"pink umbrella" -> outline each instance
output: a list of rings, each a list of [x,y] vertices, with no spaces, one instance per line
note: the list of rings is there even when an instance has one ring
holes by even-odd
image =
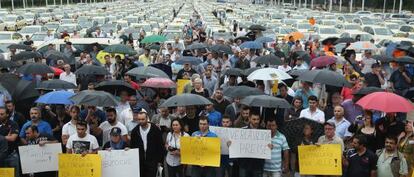
[[[141,86],[143,87],[160,88],[175,88],[176,86],[176,85],[172,80],[165,78],[149,78],[151,79],[147,79]]]
[[[332,64],[336,63],[336,58],[331,56],[322,56],[311,60],[311,63],[310,63],[312,67],[325,67]]]
[[[413,110],[414,110],[414,106],[406,99],[405,98],[393,93],[387,92],[374,92],[363,97],[356,103],[365,109],[371,110],[375,110],[384,112],[388,113],[403,112],[409,112]]]

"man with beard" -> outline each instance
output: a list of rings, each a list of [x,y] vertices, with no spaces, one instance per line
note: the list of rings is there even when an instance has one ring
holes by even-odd
[[[104,122],[99,125],[98,132],[97,134],[100,135],[102,134],[103,139],[102,144],[104,144],[110,140],[110,132],[112,128],[117,127],[121,129],[121,133],[123,141],[128,142],[128,136],[127,138],[128,133],[126,127],[121,123],[117,121],[117,119],[116,110],[113,108],[108,108],[106,111],[106,113],[107,121]]]
[[[223,93],[223,89],[221,88],[217,88],[214,93],[213,95],[213,99],[211,99],[212,102],[214,106],[214,109],[221,113],[223,115],[224,115],[226,108],[230,103],[229,101],[225,99]]]
[[[378,177],[399,177],[406,176],[408,175],[408,171],[406,159],[405,159],[403,154],[399,152],[397,148],[397,144],[398,140],[397,137],[389,136],[385,138],[385,149],[382,149],[377,151],[378,160],[377,164],[378,172]]]
[[[367,140],[365,136],[361,135],[356,135],[352,140],[351,144],[353,148],[353,149],[348,150],[346,154],[346,158],[344,161],[344,165],[347,170],[346,171],[347,176],[351,177],[352,176],[360,176],[371,177],[376,176],[376,171],[377,167],[376,164],[377,160],[377,156],[370,150],[366,148]]]

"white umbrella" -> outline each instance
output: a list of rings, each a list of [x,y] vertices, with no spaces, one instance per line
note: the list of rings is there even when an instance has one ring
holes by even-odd
[[[263,69],[259,69],[253,72],[247,77],[249,81],[250,80],[284,80],[293,78],[290,75],[283,71],[275,68],[261,68]]]

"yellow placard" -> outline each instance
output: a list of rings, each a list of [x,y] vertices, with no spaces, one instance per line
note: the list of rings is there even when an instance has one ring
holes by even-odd
[[[299,169],[300,175],[342,175],[342,162],[341,145],[337,144],[325,144],[327,145],[314,146],[316,145],[300,146],[298,147],[299,157]]]
[[[196,137],[181,137],[180,142],[181,150],[180,148],[181,158],[181,164],[196,165],[205,166],[220,167],[220,138]]]
[[[14,177],[15,175],[14,168],[0,168],[0,177]]]
[[[188,83],[189,85],[191,81],[187,79],[178,79],[177,82],[177,95],[179,95],[183,93],[184,92],[184,88]]]
[[[101,177],[101,157],[97,154],[87,154],[87,155],[83,157],[79,154],[59,154],[59,177]]]

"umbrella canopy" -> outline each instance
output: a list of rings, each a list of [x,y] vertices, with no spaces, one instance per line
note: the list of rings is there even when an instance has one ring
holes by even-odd
[[[92,65],[83,65],[82,67],[75,71],[75,74],[78,75],[106,75],[110,74],[104,67]]]
[[[123,91],[125,91],[130,95],[136,95],[136,90],[128,83],[122,80],[109,80],[101,82],[100,83],[96,85],[95,89],[97,90],[104,91],[110,93],[114,95],[121,95],[119,94]]]
[[[263,69],[259,69],[251,73],[247,78],[250,80],[284,80],[293,78],[290,75],[283,71],[275,68],[261,68]]]
[[[70,96],[70,100],[74,102],[74,104],[80,105],[93,106],[107,107],[120,105],[119,104],[119,103],[115,98],[114,96],[109,93],[102,91],[97,91],[86,90],[79,92],[75,95],[71,97]]]
[[[30,46],[22,44],[12,44],[10,45],[6,48],[13,49],[18,49],[31,51],[32,49]]]
[[[376,60],[381,62],[382,63],[387,63],[391,62],[394,58],[389,57],[380,55],[373,55],[372,58]]]
[[[160,107],[168,107],[187,106],[191,106],[196,105],[194,106],[201,105],[205,105],[214,104],[206,98],[196,94],[191,94],[183,93],[185,94],[176,95],[169,98],[162,104],[161,103]]]
[[[356,92],[352,94],[355,95],[363,95],[361,96],[367,95],[371,93],[378,92],[382,92],[385,90],[377,87],[364,87],[360,89]]]
[[[195,43],[193,44],[192,44],[188,46],[187,47],[188,50],[203,49],[208,47],[204,44],[202,43]]]
[[[51,79],[53,80],[42,81],[39,86],[38,89],[50,90],[57,89],[74,89],[77,87],[73,83],[65,81],[58,79]]]
[[[289,72],[288,73],[292,76],[299,76],[308,71],[310,70],[306,69],[298,69],[296,70],[292,70]]]
[[[353,43],[346,49],[355,50],[374,50],[378,48],[373,44],[371,42],[365,41],[361,41]]]
[[[405,57],[394,58],[392,61],[397,63],[406,64],[414,64],[414,58],[407,56],[403,56]]]
[[[336,63],[336,58],[331,56],[322,56],[311,60],[311,63],[310,63],[312,67],[325,67],[332,64]]]
[[[0,59],[0,68],[11,68],[19,66],[15,63],[11,61],[3,59]]]
[[[244,69],[243,72],[243,76],[248,76],[255,71],[259,69],[261,69],[261,67],[255,67],[253,68]]]
[[[247,29],[252,30],[265,31],[266,29],[267,28],[261,25],[253,24],[255,25],[252,25]]]
[[[126,74],[137,77],[142,78],[150,78],[154,77],[169,78],[169,76],[163,71],[157,68],[149,66],[148,67],[142,66],[141,67],[137,67],[132,69],[127,72],[126,73]]]
[[[92,52],[94,47],[96,46],[98,51],[105,49],[103,47],[103,46],[96,42],[95,43],[89,44],[85,47],[85,51],[89,52],[88,53]]]
[[[54,73],[54,70],[49,67],[48,65],[40,63],[28,63],[18,68],[16,72],[18,73],[25,74],[41,74]]]
[[[356,104],[360,105],[362,108],[370,110],[375,110],[384,112],[389,113],[403,112],[405,113],[414,110],[414,106],[406,99],[405,98],[393,93],[387,92],[376,92],[369,94],[361,98]]]
[[[221,44],[218,44],[211,46],[209,49],[216,52],[220,52],[228,54],[233,54],[233,52],[230,46]]]
[[[147,47],[152,50],[157,50],[158,52],[161,48],[161,46],[157,44],[152,44]]]
[[[230,68],[228,69],[227,69],[224,71],[224,75],[228,75],[227,76],[231,75],[238,76],[242,76],[244,73],[244,71],[238,68]]]
[[[70,97],[74,96],[75,94],[71,92],[65,91],[53,91],[41,96],[35,101],[36,103],[53,104],[59,104],[70,105],[74,103],[70,100]]]
[[[159,42],[161,43],[167,41],[167,38],[165,36],[157,35],[149,35],[151,36],[147,36],[139,43],[154,43]]]
[[[329,37],[325,39],[322,41],[323,46],[324,45],[334,44],[339,38],[335,37],[334,37]]]
[[[40,53],[31,51],[22,51],[15,55],[16,56],[11,57],[11,61],[21,61],[31,59],[37,58],[41,58],[43,56]]]
[[[260,90],[256,88],[245,86],[230,86],[232,87],[227,87],[227,88],[223,90],[223,94],[226,96],[233,98],[239,97],[237,98],[243,98],[247,96],[254,95],[263,95],[264,93]]]
[[[285,40],[289,40],[290,37],[293,37],[293,40],[296,40],[294,41],[299,40],[303,38],[304,38],[304,34],[300,32],[293,32],[291,33],[286,36],[285,35]]]
[[[298,80],[310,82],[315,83],[325,84],[327,85],[339,87],[351,87],[351,84],[340,74],[336,72],[325,69],[321,69],[323,70],[312,70],[305,72],[297,78]]]
[[[9,73],[2,73],[4,74],[0,74],[0,84],[11,94],[15,91],[15,87],[20,80],[17,75],[16,75]]]
[[[357,41],[353,38],[347,37],[343,37],[345,38],[341,38],[337,39],[334,43],[336,44],[343,43],[353,43]]]
[[[285,124],[280,130],[280,131],[286,138],[288,142],[290,148],[293,149],[298,146],[301,145],[303,138],[303,134],[304,136],[303,130],[305,125],[309,125],[312,129],[313,131],[312,138],[313,142],[316,142],[320,136],[324,135],[324,130],[323,125],[318,122],[309,119],[303,118],[298,118],[293,120],[285,122]]]
[[[116,53],[132,55],[136,55],[138,53],[135,51],[130,47],[126,45],[120,44],[112,44],[114,45],[107,46],[104,50],[105,52],[112,53]]]
[[[254,41],[260,43],[267,43],[276,41],[272,38],[264,36],[258,38]]]
[[[68,57],[64,54],[61,52],[55,51],[50,53],[49,53],[46,58],[52,61],[63,60],[65,63],[70,64],[75,64],[75,59],[73,58]]]
[[[199,58],[191,56],[185,56],[178,58],[175,62],[176,64],[180,64],[181,65],[189,63],[189,64],[194,65],[198,65],[202,63],[202,59],[201,61]]]
[[[24,80],[19,80],[15,86],[14,84],[13,90],[11,93],[10,91],[8,92],[12,94],[13,101],[17,102],[20,101],[27,99],[32,98],[39,96],[39,92],[36,90],[35,89],[35,85],[33,82]]]
[[[254,60],[257,64],[272,65],[282,65],[283,62],[282,61],[278,56],[271,54],[267,54],[269,55],[260,56],[255,58]]]
[[[249,37],[245,36],[240,36],[236,38],[235,37],[234,41],[241,40],[243,42],[247,41],[251,41],[251,39]]]
[[[242,99],[240,103],[245,105],[255,107],[274,108],[289,108],[292,106],[284,99],[275,97],[267,95],[254,95],[252,96],[248,96],[243,99]]]
[[[163,78],[149,78],[151,79],[147,79],[141,86],[143,87],[160,88],[176,88],[176,84],[171,79]]]
[[[247,41],[243,43],[240,46],[241,49],[262,49],[263,47],[264,46],[260,43],[253,41]]]
[[[305,51],[297,51],[292,54],[292,59],[295,59],[300,58],[304,60],[305,62],[309,64],[311,59],[311,56]]]

